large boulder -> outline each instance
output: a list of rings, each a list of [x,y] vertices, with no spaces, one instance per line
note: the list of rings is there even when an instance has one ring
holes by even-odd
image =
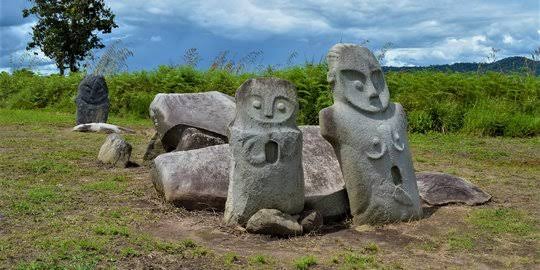
[[[290,236],[301,235],[303,231],[302,226],[298,223],[296,219],[290,215],[282,212],[276,209],[261,209],[251,216],[248,221],[246,226],[246,230],[251,233],[262,234],[284,237]]]
[[[109,107],[108,88],[104,77],[99,75],[88,75],[80,82],[78,89],[78,94],[76,99],[77,111],[77,117],[76,121],[77,125],[89,123],[105,123],[108,118]]]
[[[158,156],[154,161],[155,167],[153,175],[154,184],[157,190],[167,201],[189,209],[213,208],[222,210],[226,201],[229,178],[230,162],[232,157],[228,143],[194,150],[168,153]],[[346,193],[344,189],[341,174],[337,160],[330,145],[318,134],[318,126],[301,126],[300,129],[303,133],[304,140],[303,149],[303,159],[305,191],[305,208],[310,209],[315,209],[326,219],[336,218],[347,214],[348,206]]]
[[[348,212],[347,195],[344,188],[344,181],[337,158],[332,147],[320,134],[320,130],[319,126],[301,126],[299,127],[303,134],[303,163],[306,199],[305,204],[305,209],[315,209],[321,213],[325,218],[342,216]]]
[[[105,164],[116,167],[120,167],[125,168],[130,164],[129,160],[131,155],[132,150],[132,146],[123,139],[120,135],[114,133],[109,135],[106,139],[104,143],[101,147],[98,156],[98,160]]]
[[[216,137],[226,137],[227,133],[227,127],[234,118],[236,106],[234,98],[222,93],[215,91],[210,92],[181,94],[157,94],[150,105],[150,115],[156,130],[159,135],[164,147],[168,152],[176,149],[181,139],[182,133],[186,128],[193,127],[202,130]]]
[[[430,205],[436,206],[445,205],[451,203],[463,203],[469,205],[476,205],[488,202],[491,198],[491,196],[469,182],[461,178],[447,174],[435,172],[425,172],[417,174],[417,182],[421,198]]]
[[[229,150],[228,144],[223,144],[204,148],[187,151],[177,151],[160,155],[154,159],[154,169],[152,175],[154,185],[159,194],[164,197],[165,201],[187,209],[212,209],[223,210],[227,196],[229,167],[231,154]]]

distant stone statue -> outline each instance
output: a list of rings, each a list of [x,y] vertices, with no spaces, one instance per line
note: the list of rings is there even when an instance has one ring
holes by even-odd
[[[296,124],[296,118],[298,107],[294,86],[287,81],[275,78],[248,79],[236,92],[236,115],[229,128],[229,141],[233,157],[231,163],[230,180],[225,208],[224,219],[227,224],[245,226],[250,217],[262,209],[276,209],[285,214],[293,215],[302,212],[304,205],[304,186],[302,162],[302,134]]]
[[[103,123],[107,122],[109,109],[108,87],[103,76],[97,75],[88,75],[80,82],[78,89],[78,95],[76,99],[77,109],[77,125],[89,123]]]
[[[380,65],[372,53],[366,48],[352,44],[337,44],[332,47],[327,56],[329,70],[327,78],[333,89],[334,104],[319,113],[321,135],[331,143],[335,151],[342,170],[354,224],[381,224],[420,218],[422,213],[419,195],[407,137],[407,125],[405,113],[401,105],[389,102],[389,92]]]

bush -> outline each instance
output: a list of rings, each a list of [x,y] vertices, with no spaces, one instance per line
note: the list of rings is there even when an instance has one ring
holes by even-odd
[[[464,132],[481,135],[519,137],[540,135],[540,77],[489,72],[484,74],[468,73],[451,73],[432,71],[419,71],[417,72],[388,72],[385,76],[391,95],[392,101],[401,103],[407,112],[410,131],[415,132]],[[110,93],[111,114],[125,116],[148,117],[148,107],[156,93],[193,93],[216,90],[233,96],[238,87],[247,79],[259,76],[274,76],[291,81],[296,86],[300,107],[298,124],[318,125],[318,111],[332,104],[332,92],[326,80],[327,67],[325,63],[317,64],[307,63],[302,66],[295,66],[277,70],[270,68],[260,73],[248,73],[238,74],[221,69],[203,71],[187,66],[175,67],[163,66],[151,71],[140,71],[113,75],[106,78]],[[78,85],[84,74],[74,74],[64,77],[56,75],[40,76],[26,70],[20,70],[11,75],[5,72],[0,73],[0,108],[32,109],[47,108],[72,113],[76,110],[74,102]]]

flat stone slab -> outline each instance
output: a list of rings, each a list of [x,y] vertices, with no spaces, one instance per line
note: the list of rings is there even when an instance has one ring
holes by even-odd
[[[113,133],[135,133],[135,131],[130,129],[110,124],[104,123],[90,123],[86,124],[82,124],[75,126],[72,130],[72,131],[83,132],[93,132],[110,134]]]
[[[234,119],[236,105],[233,97],[227,95],[216,91],[210,91],[212,92],[180,94],[157,94],[150,105],[150,115],[157,132],[162,136],[174,127],[180,125],[202,129],[222,135],[226,137],[228,124]]]
[[[215,145],[224,144],[226,143],[226,137],[221,137],[217,136],[209,132],[195,128],[190,127],[183,130],[181,137],[176,149],[178,151],[184,151],[202,148]]]
[[[430,205],[437,206],[453,203],[463,203],[469,205],[478,205],[488,202],[492,196],[486,193],[466,180],[452,175],[435,172],[423,172],[416,175],[421,199]]]
[[[155,167],[153,175],[153,179],[156,189],[166,200],[178,206],[182,206],[188,209],[195,209],[214,208],[222,211],[226,200],[229,178],[229,168],[232,155],[228,143],[194,150],[168,153],[158,156],[154,161]],[[306,209],[315,209],[326,219],[346,215],[348,208],[347,198],[338,162],[330,145],[320,135],[316,126],[300,126],[304,136],[303,153],[303,160],[306,201],[305,205]]]

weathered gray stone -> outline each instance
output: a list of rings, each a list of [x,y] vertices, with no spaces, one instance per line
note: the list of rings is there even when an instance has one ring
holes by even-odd
[[[186,128],[183,132],[179,143],[176,150],[180,151],[184,151],[202,148],[215,145],[224,144],[226,143],[227,139],[225,136],[220,136],[214,133],[209,132],[195,128]]]
[[[247,222],[246,230],[251,233],[262,234],[285,237],[289,236],[302,235],[302,226],[298,223],[296,219],[290,215],[282,212],[276,209],[261,209],[251,216]]]
[[[314,210],[308,210],[304,212],[303,212],[299,219],[301,225],[303,229],[303,232],[306,233],[320,229],[323,225],[323,218],[321,214],[318,211]]]
[[[161,143],[161,141],[157,132],[156,132],[149,142],[146,149],[143,159],[145,161],[150,161],[156,158],[157,156],[166,152]]]
[[[223,210],[227,196],[229,169],[231,155],[229,149],[228,144],[224,144],[194,150],[173,152],[160,155],[154,159],[153,183],[157,191],[166,201],[190,210],[197,209],[209,209],[214,208],[219,210]]]
[[[72,130],[72,131],[83,132],[93,132],[110,134],[113,133],[135,133],[135,131],[130,129],[110,124],[104,123],[90,123],[86,124],[82,124],[75,126]]]
[[[130,164],[129,160],[131,155],[132,150],[132,146],[123,139],[120,135],[115,133],[108,135],[104,143],[101,147],[98,156],[98,160],[105,164],[117,167],[126,167]]]
[[[89,123],[103,123],[107,121],[109,108],[108,88],[104,77],[99,75],[88,75],[80,82],[78,89],[78,95],[76,99],[77,109],[77,117],[76,121],[77,125]]]
[[[461,178],[447,174],[435,172],[425,172],[417,174],[418,186],[421,198],[430,205],[437,206],[453,203],[464,203],[468,205],[476,205],[488,202],[491,198],[491,196],[469,182]]]
[[[197,209],[206,208],[210,205],[219,210],[223,210],[227,194],[229,171],[231,156],[228,144],[224,144],[205,148],[182,152],[173,152],[161,155],[154,160],[156,172],[153,179],[156,184],[158,191],[167,201],[189,209]],[[335,219],[346,215],[348,211],[348,202],[339,165],[330,145],[320,136],[318,126],[300,126],[304,141],[302,154],[304,171],[305,191],[305,209],[316,209],[327,220]]]
[[[344,187],[343,177],[336,157],[332,147],[320,134],[320,130],[319,126],[300,126],[303,136],[303,148],[302,152],[305,188],[305,209],[315,209],[323,215],[326,219],[330,220],[342,217],[348,212],[348,205],[347,196]]]
[[[327,58],[329,67],[328,80],[333,89],[334,105],[324,109],[320,113],[321,135],[333,145],[341,167],[354,223],[359,224],[379,224],[421,218],[422,214],[414,170],[408,144],[405,113],[400,104],[389,103],[389,92],[380,66],[374,55],[366,48],[351,44],[337,44],[330,49]]]
[[[225,207],[224,220],[226,224],[245,226],[249,218],[261,209],[276,209],[287,214],[296,214],[302,211],[304,206],[304,186],[302,162],[302,134],[296,125],[296,117],[298,106],[294,87],[290,82],[275,78],[260,78],[246,80],[236,92],[236,115],[229,129],[229,142],[232,153],[231,169],[227,200]]]
[[[216,91],[201,93],[175,94],[157,94],[150,105],[150,116],[159,135],[164,147],[168,152],[176,149],[180,141],[184,128],[192,127],[214,133],[225,137],[227,133],[227,127],[234,117],[236,107],[234,98]]]

